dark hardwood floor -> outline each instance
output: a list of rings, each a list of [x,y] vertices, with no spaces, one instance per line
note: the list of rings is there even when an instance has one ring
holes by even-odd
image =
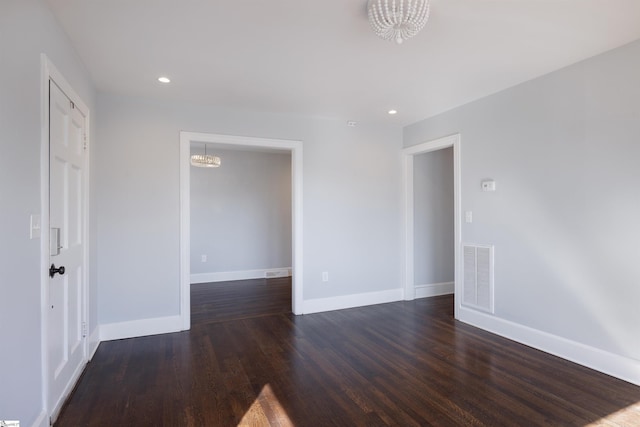
[[[603,425],[640,426],[640,388],[453,320],[453,298],[448,296],[302,316],[254,311],[257,318],[235,304],[227,289],[225,307],[231,314],[226,321],[217,313],[194,320],[192,331],[102,343],[58,419],[57,426],[361,426],[530,426],[545,425],[568,426]],[[201,296],[202,305],[212,304],[216,297]],[[265,284],[252,284],[257,291]]]
[[[191,286],[191,315],[192,327],[209,323],[257,317],[268,315],[290,313],[291,309],[292,284],[290,276],[281,278],[259,279],[213,283],[195,284]]]

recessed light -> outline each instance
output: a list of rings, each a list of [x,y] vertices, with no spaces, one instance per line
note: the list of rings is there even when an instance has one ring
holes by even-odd
[[[389,115],[393,115],[397,114],[397,110],[393,109],[389,110],[388,113]]]
[[[164,83],[170,83],[171,80],[167,77],[162,76],[164,77],[159,77],[158,80],[159,82]]]

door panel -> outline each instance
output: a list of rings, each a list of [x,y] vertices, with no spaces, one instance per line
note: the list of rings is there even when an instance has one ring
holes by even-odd
[[[85,117],[54,82],[50,82],[50,198],[49,202],[50,228],[60,229],[59,250],[53,248],[49,263],[66,269],[63,274],[55,274],[49,281],[47,315],[48,340],[49,408],[52,415],[56,415],[64,399],[70,391],[86,360],[82,323],[84,308],[84,185],[84,149]]]

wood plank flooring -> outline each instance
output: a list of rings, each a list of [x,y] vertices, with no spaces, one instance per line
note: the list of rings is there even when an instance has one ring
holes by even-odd
[[[60,416],[56,426],[487,426],[533,426],[640,425],[640,388],[453,320],[453,298],[447,296],[302,316],[286,313],[268,314],[226,321],[213,317],[210,322],[201,319],[192,331],[102,343]]]
[[[191,314],[192,326],[223,321],[235,320],[276,314],[291,313],[291,307],[292,285],[291,276],[281,278],[258,279],[212,283],[195,284],[191,286]]]

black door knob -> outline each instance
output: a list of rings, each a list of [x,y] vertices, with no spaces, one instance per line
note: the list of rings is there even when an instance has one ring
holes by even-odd
[[[58,267],[60,268],[56,268],[54,264],[51,264],[51,266],[49,270],[49,274],[52,279],[55,275],[57,273],[61,275],[64,275],[65,271],[65,267],[63,266]]]

